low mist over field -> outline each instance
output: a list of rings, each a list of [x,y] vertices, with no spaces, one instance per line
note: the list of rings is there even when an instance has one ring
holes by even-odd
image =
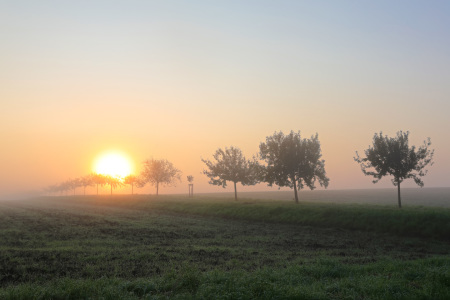
[[[450,17],[450,1],[317,1],[263,0],[77,1],[0,1],[0,300],[104,299],[318,299],[419,299],[450,300]]]
[[[349,190],[336,190],[302,191],[299,195],[300,201],[304,202],[319,203],[352,204],[363,204],[396,206],[397,191],[394,189],[367,189]],[[450,208],[450,188],[425,188],[421,189],[415,188],[403,189],[404,206],[429,206]],[[240,194],[243,199],[255,199],[274,200],[293,201],[293,193],[290,191],[267,191],[265,192],[245,192]],[[233,198],[233,193],[206,193],[198,195],[199,197],[218,198]]]
[[[144,161],[150,159],[166,159],[182,172],[182,183],[161,189],[162,194],[183,193],[187,190],[186,176],[194,175],[196,192],[221,192],[234,190],[229,184],[226,189],[208,184],[201,159],[210,159],[218,148],[236,146],[248,159],[259,152],[259,144],[275,132],[299,131],[305,139],[318,133],[330,189],[391,188],[390,178],[384,178],[375,187],[369,178],[362,175],[360,167],[353,159],[356,150],[361,154],[371,143],[374,132],[394,136],[399,130],[410,131],[410,144],[418,147],[430,136],[435,162],[424,179],[425,187],[450,187],[450,141],[448,137],[450,102],[450,57],[448,2],[440,1],[431,5],[415,1],[365,3],[268,1],[229,1],[218,3],[208,1],[172,2],[139,1],[106,3],[99,1],[62,3],[25,1],[7,1],[0,4],[0,60],[2,84],[0,91],[0,197],[42,192],[48,186],[97,172],[99,160],[112,153],[119,153],[128,161],[125,169],[136,175],[142,171]],[[264,183],[254,186],[242,186],[238,183],[239,191],[271,191]],[[140,193],[156,193],[155,188],[147,186]],[[401,185],[406,188],[416,186],[411,179]],[[128,193],[118,187],[116,193]]]

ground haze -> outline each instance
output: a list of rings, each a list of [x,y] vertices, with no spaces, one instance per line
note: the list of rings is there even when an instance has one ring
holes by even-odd
[[[156,299],[256,299],[291,298],[322,299],[362,298],[367,299],[449,299],[450,241],[447,234],[450,229],[450,210],[416,207],[397,208],[384,206],[317,203],[301,203],[297,205],[288,201],[243,199],[239,200],[202,197],[190,198],[186,196],[71,196],[67,197],[44,197],[22,201],[0,202],[0,299],[54,299],[65,298],[142,299],[152,297]]]
[[[332,203],[365,204],[397,206],[397,189],[394,187],[389,189],[361,189],[339,190],[303,190],[299,192],[299,200],[304,202],[327,203]],[[402,198],[404,201],[403,205],[408,206],[415,206],[450,207],[450,188],[428,188],[408,188],[402,189]],[[242,197],[240,198],[260,199],[293,201],[294,195],[293,191],[267,191],[263,192],[242,192],[238,194]],[[231,197],[232,193],[209,193],[198,195],[202,197],[220,198],[227,197]]]

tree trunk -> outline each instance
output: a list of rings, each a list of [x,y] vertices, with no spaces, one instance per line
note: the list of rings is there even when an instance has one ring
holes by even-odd
[[[134,184],[133,183],[131,184],[132,190],[132,196],[133,194]]]
[[[158,196],[159,190],[159,182],[157,182],[156,185],[156,196]]]
[[[400,185],[400,181],[396,182],[398,183],[397,188],[398,186],[398,205],[400,209],[401,207],[401,198]]]
[[[98,183],[97,185],[97,196],[98,194]]]
[[[111,187],[111,196],[112,194],[112,184],[110,185]]]
[[[86,185],[84,188],[84,197],[85,195]]]
[[[237,200],[237,195],[236,182],[234,182],[234,187],[235,197],[236,202]]]
[[[294,178],[293,182],[294,186],[295,202],[297,205],[299,202],[297,188],[296,180]]]

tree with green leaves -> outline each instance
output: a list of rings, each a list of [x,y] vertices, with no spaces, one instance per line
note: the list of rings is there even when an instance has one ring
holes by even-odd
[[[181,181],[181,171],[174,167],[172,163],[165,159],[157,160],[152,159],[144,162],[143,164],[144,168],[141,173],[141,177],[143,180],[141,187],[148,183],[156,187],[156,195],[160,194],[159,193],[159,185],[175,185],[177,181]]]
[[[270,187],[274,184],[283,187],[294,188],[295,202],[299,203],[297,190],[301,190],[305,185],[312,190],[315,189],[315,182],[318,181],[321,186],[327,187],[330,179],[326,177],[324,162],[321,158],[322,157],[320,144],[317,134],[309,139],[301,138],[300,132],[296,133],[292,131],[287,135],[280,131],[266,138],[266,142],[260,143],[260,156],[266,163],[263,181],[267,182]]]
[[[383,136],[382,132],[373,136],[373,145],[364,151],[366,156],[365,158],[361,158],[357,151],[354,160],[360,164],[362,172],[366,175],[374,177],[373,183],[377,183],[382,177],[389,175],[393,175],[392,184],[397,187],[398,191],[398,205],[401,209],[401,200],[400,185],[406,179],[413,178],[417,185],[423,187],[424,183],[421,178],[427,174],[426,165],[433,165],[433,160],[434,150],[428,149],[431,144],[430,138],[424,141],[423,145],[416,150],[415,146],[409,147],[409,132],[398,131],[396,137]]]
[[[246,159],[241,150],[235,147],[231,147],[224,150],[220,148],[213,154],[214,161],[202,159],[202,162],[206,164],[207,169],[202,172],[210,178],[209,184],[221,186],[224,188],[227,186],[227,180],[234,183],[235,200],[237,200],[237,190],[236,185],[239,181],[243,185],[254,185],[258,183],[260,178],[260,172],[261,168],[256,159],[250,160]]]

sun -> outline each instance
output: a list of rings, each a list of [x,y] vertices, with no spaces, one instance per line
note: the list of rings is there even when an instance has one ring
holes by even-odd
[[[107,153],[100,156],[96,161],[94,167],[94,172],[99,174],[112,176],[118,178],[124,178],[132,173],[132,165],[125,155],[115,152],[113,153]]]

